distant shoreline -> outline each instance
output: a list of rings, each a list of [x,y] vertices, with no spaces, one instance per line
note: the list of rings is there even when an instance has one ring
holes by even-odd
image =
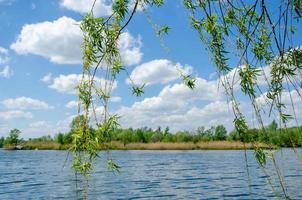
[[[153,143],[134,143],[124,144],[120,142],[112,141],[114,142],[107,143],[102,147],[98,148],[101,150],[234,150],[253,149],[253,145],[250,143],[245,144],[241,142],[235,141],[217,141],[201,142],[195,143],[191,142],[177,143],[165,143],[161,142]],[[71,148],[71,144],[61,144],[54,142],[26,142],[19,145],[23,147],[17,150],[67,150]],[[267,148],[271,148],[273,147],[266,144],[261,143],[257,143],[258,147]],[[7,146],[3,149],[10,150],[16,150],[15,146]]]

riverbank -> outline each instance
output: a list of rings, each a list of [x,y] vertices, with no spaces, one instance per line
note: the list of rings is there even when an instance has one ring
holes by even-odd
[[[124,144],[120,142],[113,141],[104,145],[104,147],[100,147],[100,150],[108,149],[115,150],[233,150],[252,149],[253,145],[250,143],[245,144],[241,142],[237,141],[216,141],[202,142],[194,143],[190,142],[182,143],[165,143],[161,142],[153,143],[134,143]],[[65,144],[65,145],[54,142],[27,142],[20,144],[23,150],[67,150],[71,148],[71,144]],[[258,143],[257,145],[258,147],[269,148],[269,146],[265,144]],[[16,148],[13,146],[6,146],[5,149],[12,150]]]

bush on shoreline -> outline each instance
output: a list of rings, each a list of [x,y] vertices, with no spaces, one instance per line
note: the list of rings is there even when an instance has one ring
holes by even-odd
[[[302,127],[293,127],[285,129],[279,129],[275,121],[274,121],[264,129],[249,129],[247,133],[243,136],[240,136],[236,131],[232,131],[228,135],[227,131],[223,125],[213,126],[208,129],[201,127],[194,131],[179,131],[174,134],[171,133],[168,127],[163,130],[159,127],[155,130],[146,127],[137,129],[127,128],[129,129],[116,129],[109,133],[100,137],[98,135],[96,130],[92,128],[89,129],[95,136],[102,140],[104,144],[111,144],[109,148],[113,149],[115,148],[113,144],[118,144],[116,148],[119,149],[126,149],[132,146],[134,149],[139,147],[144,148],[149,148],[149,146],[144,144],[162,144],[166,143],[173,144],[188,143],[184,149],[191,149],[200,148],[195,144],[211,142],[220,141],[238,142],[266,144],[270,146],[283,147],[302,147]],[[77,127],[72,123],[70,132],[64,133],[58,133],[55,137],[47,136],[43,136],[39,138],[31,138],[25,141],[25,140],[13,138],[13,142],[7,142],[12,140],[12,134],[5,138],[4,137],[0,138],[0,147],[7,146],[12,146],[16,141],[26,146],[25,148],[32,149],[38,148],[39,149],[66,149],[70,148],[73,138],[73,134],[77,131]],[[225,143],[227,147],[232,143]],[[168,148],[169,144],[162,148]],[[101,150],[106,147],[100,147]]]

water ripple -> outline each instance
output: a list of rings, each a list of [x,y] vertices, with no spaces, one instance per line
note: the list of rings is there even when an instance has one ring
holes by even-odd
[[[268,178],[262,171],[253,157],[253,151],[247,151],[248,155],[249,177],[247,173],[243,151],[112,151],[112,158],[122,166],[121,173],[116,174],[108,171],[105,161],[105,155],[101,155],[101,159],[97,162],[96,171],[91,178],[88,194],[89,199],[205,199],[276,199],[271,187],[267,182]],[[0,150],[0,199],[16,199],[16,195],[22,199],[82,199],[84,191],[83,185],[85,181],[82,179],[76,180],[75,175],[70,166],[70,162],[63,168],[67,154],[63,151],[8,151]],[[285,179],[289,196],[293,199],[302,199],[302,167],[290,149],[284,149],[277,159]],[[268,160],[267,168],[277,194],[283,194],[275,172],[271,170],[272,165]]]

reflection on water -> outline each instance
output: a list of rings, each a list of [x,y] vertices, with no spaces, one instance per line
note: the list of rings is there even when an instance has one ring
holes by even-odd
[[[118,175],[108,171],[104,161],[105,154],[101,154],[102,159],[99,160],[95,170],[95,174],[91,177],[90,187],[88,193],[89,199],[274,199],[275,195],[267,181],[267,177],[263,173],[254,159],[252,151],[248,151],[249,181],[244,156],[244,151],[113,151],[112,156],[122,168]],[[0,150],[0,199],[76,199],[77,195],[75,175],[70,167],[70,160],[64,165],[67,155],[67,151],[10,151]],[[302,165],[297,159],[292,150],[284,148],[278,155],[278,164],[284,174],[288,194],[293,199],[302,199]],[[272,180],[278,194],[282,194],[275,174],[272,174]],[[273,168],[269,162],[267,168]],[[298,153],[302,154],[301,148]]]

